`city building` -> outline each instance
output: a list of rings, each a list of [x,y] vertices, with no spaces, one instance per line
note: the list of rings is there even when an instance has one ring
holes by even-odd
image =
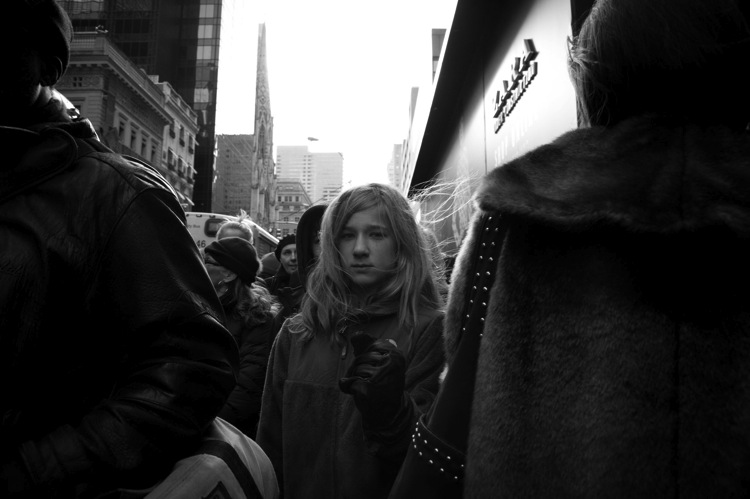
[[[235,135],[217,134],[217,143],[216,176],[214,181],[213,200],[213,212],[230,215],[237,215],[242,210],[247,210],[251,196],[251,169],[253,154],[253,134],[239,134]]]
[[[104,33],[140,68],[150,75],[157,75],[160,81],[168,81],[197,114],[198,131],[194,147],[194,165],[195,173],[192,199],[194,203],[193,210],[210,212],[212,207],[212,182],[214,177],[216,96],[222,4],[231,0],[128,0],[58,0],[70,15],[76,32],[99,31]]]
[[[194,173],[193,165],[194,161],[195,137],[198,131],[197,115],[167,82],[159,82],[157,76],[149,76],[112,44],[104,32],[77,32],[71,45],[70,63],[65,75],[55,86],[92,124],[103,143],[116,152],[136,157],[156,167],[173,186],[184,209],[191,210]]]
[[[248,213],[254,222],[273,234],[277,220],[276,199],[276,184],[272,151],[273,145],[273,122],[271,111],[266,56],[266,33],[264,24],[260,24],[258,35],[258,51],[256,75],[256,93],[254,123],[254,134],[225,135],[221,134],[217,135],[217,157],[213,196],[213,206],[214,212],[236,215],[241,208]]]
[[[420,89],[404,151],[403,191],[412,198],[420,200],[420,218],[430,220],[445,252],[455,254],[465,234],[473,208],[472,197],[480,179],[491,170],[577,127],[578,121],[574,91],[569,78],[566,58],[568,37],[576,34],[594,0],[503,2],[493,0],[458,0],[451,27],[445,34],[442,51],[431,88]]]
[[[387,175],[389,184],[401,190],[401,180],[403,177],[403,144],[394,144],[391,157],[387,165]]]
[[[277,180],[277,201],[276,205],[278,213],[277,228],[275,235],[280,238],[290,234],[296,233],[299,220],[304,212],[312,203],[301,182],[297,180]]]
[[[336,152],[310,152],[308,146],[277,146],[276,169],[276,176],[278,181],[285,180],[296,180],[300,182],[314,204],[330,201],[341,192],[343,184],[343,154]]]
[[[194,166],[196,145],[196,137],[199,131],[196,112],[183,100],[180,94],[176,92],[168,82],[159,82],[157,76],[150,77],[161,90],[164,96],[165,109],[170,117],[170,123],[164,127],[163,136],[162,165],[166,165],[166,177],[175,188],[185,211],[193,211],[193,187],[195,180],[195,170]]]

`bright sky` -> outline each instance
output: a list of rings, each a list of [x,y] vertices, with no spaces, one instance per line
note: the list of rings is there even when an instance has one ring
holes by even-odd
[[[431,32],[433,28],[449,29],[457,0],[379,0],[373,3],[348,0],[235,0],[231,18],[225,18],[232,8],[225,2],[220,53],[216,133],[223,134],[254,134],[256,56],[259,24],[265,23],[271,111],[274,121],[274,145],[309,145],[311,152],[342,152],[344,159],[344,183],[387,182],[386,167],[395,144],[400,144],[407,136],[411,88],[431,86],[432,61]],[[317,142],[307,141],[308,136],[318,138]]]

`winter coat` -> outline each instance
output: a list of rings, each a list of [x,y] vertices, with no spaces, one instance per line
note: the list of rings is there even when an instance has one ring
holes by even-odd
[[[266,317],[265,321],[255,323],[251,326],[246,325],[240,318],[228,316],[226,326],[233,335],[239,348],[240,362],[237,383],[219,416],[232,424],[251,438],[255,438],[260,412],[261,400],[270,350],[273,339],[272,333],[274,314],[269,312]]]
[[[33,497],[64,497],[122,486],[148,486],[167,472],[176,459],[189,452],[218,413],[234,385],[238,361],[237,347],[224,326],[221,306],[185,224],[185,216],[170,185],[150,167],[112,153],[97,142],[90,123],[82,121],[41,125],[33,130],[0,127],[0,143],[5,157],[0,173],[0,409],[1,470],[6,494],[11,486],[35,491]]]
[[[477,210],[453,271],[446,322],[446,346],[451,363],[446,380],[470,369],[473,397],[461,400],[460,391],[440,393],[463,407],[455,410],[471,418],[463,448],[466,454],[464,498],[610,497],[747,497],[750,492],[750,188],[750,139],[747,133],[644,117],[623,122],[612,129],[594,128],[573,131],[487,174],[476,194]],[[483,327],[473,321],[476,310],[466,301],[472,293],[487,304]],[[462,346],[476,341],[478,355],[461,357]],[[472,292],[478,278],[487,281]]]
[[[354,360],[351,344],[347,341],[343,347],[332,344],[328,334],[318,334],[305,343],[289,330],[290,323],[301,319],[298,314],[284,324],[273,345],[262,405],[257,441],[273,462],[282,492],[287,499],[312,497],[365,499],[386,497],[400,465],[411,437],[411,423],[403,435],[379,435],[380,442],[366,441],[362,426],[362,419],[352,396],[341,392],[338,383]],[[442,312],[434,310],[421,313],[417,326],[410,332],[399,329],[396,315],[387,315],[348,328],[349,332],[362,331],[373,337],[394,339],[406,358],[407,366],[405,387],[416,415],[427,412],[438,389],[438,378],[445,361],[442,339]]]

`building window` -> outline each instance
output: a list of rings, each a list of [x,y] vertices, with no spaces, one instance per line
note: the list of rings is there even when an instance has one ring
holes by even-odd
[[[209,60],[213,59],[213,46],[208,45],[206,46],[201,46],[197,47],[197,60]]]
[[[283,217],[283,222],[284,222],[288,223],[289,221],[289,217]]]
[[[204,88],[194,88],[194,103],[209,103],[209,93],[208,89]]]
[[[214,18],[215,16],[215,7],[216,6],[208,4],[210,5],[202,5],[200,6],[199,17],[202,18]]]
[[[198,38],[213,38],[213,32],[214,26],[212,25],[200,25],[198,28]]]
[[[137,140],[138,132],[138,128],[131,125],[130,140],[131,141],[127,144],[131,149],[135,150],[138,144]]]
[[[125,130],[127,122],[126,118],[120,117],[120,120],[118,126],[118,134],[120,142],[123,143],[125,142]]]

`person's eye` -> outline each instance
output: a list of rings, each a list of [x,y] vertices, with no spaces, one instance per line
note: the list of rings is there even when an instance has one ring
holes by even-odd
[[[382,239],[386,237],[386,235],[384,232],[380,231],[374,231],[370,233],[370,237],[374,239]]]
[[[340,239],[343,240],[350,240],[354,238],[354,234],[350,232],[345,232],[340,235]]]

